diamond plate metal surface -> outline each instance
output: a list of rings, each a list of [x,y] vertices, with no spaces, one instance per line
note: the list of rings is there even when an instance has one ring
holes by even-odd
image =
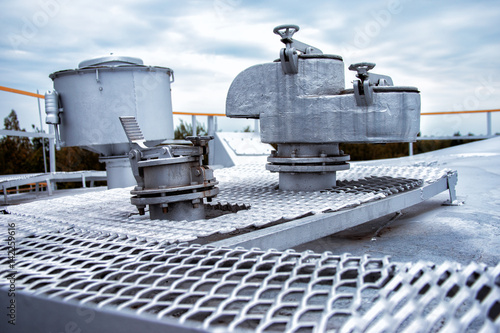
[[[210,246],[180,245],[162,248],[161,244],[123,238],[110,243],[105,236],[84,237],[65,233],[32,237],[19,242],[16,260],[17,288],[40,296],[120,311],[128,311],[130,316],[174,319],[183,324],[212,331],[299,332],[495,332],[500,329],[500,266],[488,267],[473,263],[465,267],[452,263],[437,265],[429,263],[405,264],[392,263],[388,257],[374,258],[368,256],[334,255],[328,252],[323,253],[246,249],[215,248]],[[8,261],[4,257],[0,264],[0,286],[7,289]]]
[[[73,230],[83,235],[98,232],[104,235],[111,235],[141,238],[162,243],[170,243],[194,241],[198,238],[219,234],[224,235],[242,229],[252,227],[261,227],[279,221],[296,219],[307,215],[331,212],[385,198],[389,195],[435,181],[447,176],[449,170],[426,167],[396,167],[354,166],[351,170],[340,173],[338,178],[341,186],[333,190],[310,192],[277,190],[278,176],[265,170],[263,166],[253,164],[215,170],[215,175],[220,182],[220,194],[211,204],[215,207],[250,207],[250,209],[239,209],[235,214],[224,214],[214,218],[189,222],[185,221],[171,221],[149,220],[148,216],[138,216],[135,206],[130,204],[130,188],[88,193],[33,202],[21,205],[8,207],[9,215],[0,215],[0,224],[5,224],[12,219],[19,219],[24,222],[19,226],[26,235],[52,231]],[[5,232],[5,228],[0,230],[0,235]]]

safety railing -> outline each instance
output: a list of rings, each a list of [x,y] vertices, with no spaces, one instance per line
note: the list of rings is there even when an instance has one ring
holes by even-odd
[[[486,121],[487,135],[482,135],[464,136],[466,137],[458,136],[441,136],[437,137],[433,136],[429,137],[417,137],[417,141],[430,140],[445,140],[470,139],[484,139],[491,138],[495,136],[492,132],[492,123],[491,114],[494,112],[500,112],[500,109],[491,109],[487,110],[479,110],[457,111],[447,111],[431,112],[427,112],[421,113],[421,116],[432,115],[450,115],[467,114],[471,114],[486,113]],[[411,141],[409,144],[409,155],[412,156],[413,154],[413,144]]]
[[[492,125],[491,114],[494,112],[500,112],[500,109],[492,109],[488,110],[479,110],[461,111],[457,111],[435,112],[429,112],[421,113],[421,115],[442,115],[463,114],[485,113],[486,113],[487,129],[487,135],[485,135],[489,137],[493,136],[492,131]]]

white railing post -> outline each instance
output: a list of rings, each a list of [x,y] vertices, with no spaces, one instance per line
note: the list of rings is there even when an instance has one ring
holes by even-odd
[[[196,130],[196,116],[194,115],[192,115],[192,135],[195,136],[197,135]]]
[[[488,136],[492,136],[492,131],[491,116],[491,112],[486,112],[487,118],[487,134]]]
[[[214,120],[214,116],[208,116],[207,119],[207,134],[210,136],[215,134]]]
[[[214,136],[215,138],[215,131],[214,116],[208,116],[207,119],[207,132],[208,136]],[[209,143],[208,162],[209,166],[214,164],[214,152],[215,154],[214,147],[214,140],[210,140]]]

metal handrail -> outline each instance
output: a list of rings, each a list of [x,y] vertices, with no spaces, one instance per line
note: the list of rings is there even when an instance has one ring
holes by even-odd
[[[33,93],[17,89],[7,87],[3,86],[0,86],[0,90],[13,93],[29,96],[33,97],[40,98],[44,99],[45,97],[44,95]]]
[[[500,109],[491,109],[489,110],[479,110],[459,111],[449,111],[431,112],[421,113],[421,115],[438,115],[457,114],[477,113],[483,113],[500,112]]]

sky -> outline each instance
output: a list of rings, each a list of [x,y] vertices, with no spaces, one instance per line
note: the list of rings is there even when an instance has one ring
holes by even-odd
[[[395,85],[418,87],[421,92],[422,112],[498,109],[500,105],[500,5],[498,0],[457,1],[361,0],[356,1],[232,0],[122,0],[118,1],[72,0],[3,0],[0,5],[0,85],[32,92],[52,90],[52,82],[48,75],[56,71],[77,68],[80,61],[112,53],[141,58],[146,65],[170,67],[175,72],[175,81],[172,85],[172,102],[174,111],[191,112],[225,113],[225,100],[229,86],[238,73],[251,66],[276,60],[283,45],[272,31],[275,26],[282,24],[295,24],[301,27],[294,38],[320,48],[324,53],[341,55],[344,59],[347,88],[356,76],[346,68],[352,63],[367,61],[377,63],[374,72],[391,76]],[[462,133],[486,134],[486,114],[463,115],[421,116],[421,133],[428,136],[451,135],[458,131]],[[33,123],[40,128],[37,99],[0,91],[0,117],[5,118],[12,109],[16,110],[22,127],[29,129]],[[255,123],[251,120],[218,118],[218,130],[234,131]],[[492,114],[493,133],[500,132],[500,111]]]

